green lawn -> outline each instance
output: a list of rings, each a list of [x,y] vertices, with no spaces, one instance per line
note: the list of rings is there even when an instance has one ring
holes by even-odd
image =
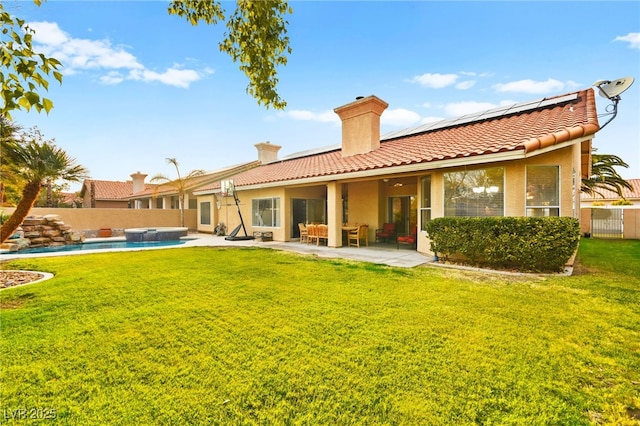
[[[29,423],[14,417],[56,415],[52,423],[78,425],[292,424],[309,425],[579,425],[583,424],[640,425],[640,241],[582,240],[576,276],[543,277],[472,273],[431,267],[404,269],[348,261],[328,260],[259,248],[190,248],[17,260],[1,265],[4,269],[29,269],[55,273],[53,280],[1,291],[0,374],[0,417],[7,424]],[[31,420],[38,424],[51,424],[52,420]]]

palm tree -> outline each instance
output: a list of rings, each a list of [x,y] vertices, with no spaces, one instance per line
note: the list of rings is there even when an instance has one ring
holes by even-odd
[[[589,178],[582,179],[581,191],[592,196],[596,195],[605,196],[598,190],[607,190],[615,192],[622,198],[622,188],[633,189],[631,185],[618,174],[614,167],[630,167],[620,157],[610,154],[592,154],[592,172]]]
[[[0,163],[0,175],[1,179],[0,184],[0,207],[6,202],[5,193],[8,184],[11,186],[9,182],[14,180],[8,163],[3,157],[2,150],[7,142],[15,140],[21,128],[21,127],[0,114],[0,158],[4,159]]]
[[[163,182],[178,192],[180,215],[180,222],[182,227],[184,227],[184,220],[185,200],[190,183],[192,183],[194,179],[205,174],[205,171],[199,169],[193,170],[185,177],[181,177],[178,162],[176,158],[166,158],[167,163],[171,164],[175,167],[178,178],[173,180],[164,175],[160,174],[154,176],[149,180],[152,182]]]
[[[0,229],[0,243],[9,238],[22,223],[36,201],[43,186],[48,180],[53,181],[61,179],[66,181],[77,182],[87,177],[89,171],[82,166],[76,164],[76,160],[71,157],[63,150],[57,147],[51,142],[42,140],[42,135],[35,129],[31,138],[23,142],[12,140],[2,140],[2,147],[3,161],[10,165],[12,172],[21,177],[26,183],[22,191],[22,195],[13,214],[3,223]]]

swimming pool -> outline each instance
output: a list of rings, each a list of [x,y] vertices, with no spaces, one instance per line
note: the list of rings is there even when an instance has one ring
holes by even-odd
[[[180,240],[150,241],[140,242],[133,242],[122,240],[106,241],[86,242],[82,244],[75,244],[52,247],[48,247],[28,248],[13,252],[4,251],[0,251],[1,255],[41,254],[48,253],[74,252],[94,250],[119,249],[131,249],[168,247],[182,245],[191,239],[182,239]]]

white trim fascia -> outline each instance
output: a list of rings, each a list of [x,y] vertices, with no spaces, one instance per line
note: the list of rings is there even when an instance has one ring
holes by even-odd
[[[215,195],[221,192],[221,190],[219,189],[209,189],[211,190],[194,191],[191,195],[198,196],[211,195]]]

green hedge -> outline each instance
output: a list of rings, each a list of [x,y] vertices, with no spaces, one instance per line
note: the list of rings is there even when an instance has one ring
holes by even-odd
[[[576,250],[580,236],[579,223],[577,219],[565,217],[500,217],[472,218],[449,217],[435,219],[427,223],[426,230],[431,241],[431,249],[436,255],[444,260],[452,260],[476,266],[485,266],[497,269],[514,269],[524,272],[561,272],[566,263]]]

